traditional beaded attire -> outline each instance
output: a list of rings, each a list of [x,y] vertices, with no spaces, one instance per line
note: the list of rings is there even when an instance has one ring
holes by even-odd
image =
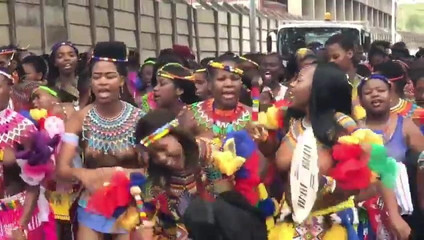
[[[6,147],[16,149],[17,146],[22,144],[22,141],[26,138],[30,137],[36,130],[35,126],[26,118],[10,109],[6,109],[0,112],[0,150]],[[23,213],[23,204],[25,200],[25,192],[22,192],[15,195],[0,199],[0,240],[6,240],[11,239],[11,234],[12,230],[19,226],[18,222]],[[43,236],[42,221],[46,219],[41,219],[37,208],[33,214],[28,226],[28,240],[42,240]],[[8,193],[5,192],[4,180],[7,175],[3,170],[3,165],[0,163],[0,189],[3,196]]]
[[[357,222],[357,217],[353,198],[346,199],[333,206],[328,207],[324,209],[317,209],[313,208],[312,212],[300,223],[294,223],[289,216],[294,216],[293,207],[288,205],[287,201],[284,196],[281,205],[280,214],[277,220],[277,224],[270,232],[269,239],[305,240],[338,239],[348,239],[347,236],[352,229],[346,231],[346,226],[342,226],[342,223],[332,224],[327,224],[332,222],[332,216],[336,216],[340,213],[347,214],[351,221],[349,228]],[[292,161],[295,161],[296,147],[300,136],[302,136],[307,128],[302,120],[292,120],[289,131],[283,141],[289,148],[293,149],[293,157]],[[349,117],[343,114],[338,113],[335,118],[340,125],[345,129],[346,133],[351,133],[357,124]],[[326,200],[329,197],[324,189],[317,192],[317,201],[323,201],[319,199],[325,197]],[[317,147],[318,151],[328,151],[328,148],[317,142]],[[295,183],[293,177],[297,175],[290,175],[291,184]],[[302,175],[302,178],[308,176]],[[300,189],[298,191],[306,191]],[[299,208],[296,204],[295,208]],[[301,208],[305,208],[303,204]],[[295,162],[292,162],[292,167]],[[296,203],[290,203],[294,205]]]
[[[213,105],[213,99],[209,99],[201,102],[190,105],[188,109],[192,114],[196,123],[199,128],[198,130],[202,132],[212,132],[213,136],[213,139],[209,139],[217,148],[221,147],[221,142],[228,133],[243,129],[251,120],[251,114],[249,109],[243,105],[239,103],[234,110],[225,112],[215,109]],[[220,187],[221,189],[220,183],[224,183],[222,174],[212,165],[206,161],[203,164],[203,169],[209,183],[208,191],[215,193],[215,194],[221,192]],[[211,152],[208,148],[211,145],[207,144],[199,151],[204,153],[204,155],[207,159]],[[198,145],[202,148],[202,144]]]
[[[85,158],[85,165],[87,168],[110,167],[118,166],[126,168],[139,168],[135,147],[136,143],[134,135],[137,122],[145,113],[126,102],[122,102],[123,107],[122,111],[117,117],[110,119],[105,119],[99,115],[95,107],[91,108],[84,119],[82,135],[83,138]],[[86,208],[90,198],[90,194],[84,190],[78,204],[78,221],[88,227],[98,232],[105,233],[124,233],[119,230],[114,230],[114,225],[116,218],[109,218],[87,211]],[[127,155],[123,158],[122,153],[128,153],[132,156]]]

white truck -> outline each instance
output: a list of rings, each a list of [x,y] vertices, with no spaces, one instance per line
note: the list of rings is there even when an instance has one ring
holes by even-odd
[[[352,22],[335,22],[322,20],[324,21],[293,21],[280,25],[279,29],[269,33],[267,40],[267,52],[273,52],[277,51],[281,56],[287,56],[294,53],[298,48],[307,46],[312,43],[318,45],[325,45],[325,43],[332,35],[340,33],[349,35],[354,39],[355,43],[362,46],[366,52],[369,48],[371,41],[379,39],[380,40],[390,40],[390,34],[380,29],[371,31],[365,22],[356,21]]]

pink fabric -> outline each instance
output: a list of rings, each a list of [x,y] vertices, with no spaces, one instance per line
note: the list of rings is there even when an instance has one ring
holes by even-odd
[[[17,223],[22,214],[23,209],[21,206],[20,208],[13,210],[0,211],[0,240],[11,240],[11,234],[13,230],[17,225]],[[38,209],[36,209],[28,225],[28,240],[44,240],[43,235],[43,230],[42,225],[39,220],[37,214],[38,216]]]
[[[54,214],[52,209],[50,209],[49,220],[48,222],[44,222],[42,225],[43,230],[45,238],[45,240],[57,240],[56,227],[55,221]],[[29,238],[28,240],[30,240]]]
[[[0,210],[0,240],[12,240],[11,235],[13,230],[17,225],[17,223],[21,216],[23,211],[23,205],[25,197],[25,193],[20,193],[18,194],[6,199],[0,199],[1,205],[4,206],[9,206],[12,201],[19,201],[18,207],[12,210],[10,209],[4,209]],[[41,222],[38,216],[39,212],[38,208],[36,208],[30,221],[28,225],[27,240],[57,240],[55,223],[54,216],[52,211],[50,211],[49,218],[49,222]]]

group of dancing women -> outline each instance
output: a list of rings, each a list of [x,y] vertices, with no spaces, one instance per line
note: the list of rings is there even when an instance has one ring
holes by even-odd
[[[366,63],[359,64],[354,43],[346,36],[334,35],[320,48],[299,48],[286,65],[279,53],[239,55],[230,52],[196,63],[190,50],[182,45],[163,50],[157,58],[148,58],[140,66],[122,42],[99,42],[87,53],[81,55],[71,42],[58,42],[48,56],[38,56],[12,45],[0,49],[0,240],[96,240],[103,239],[126,240],[209,240],[396,240],[419,239],[419,217],[424,208],[424,190],[418,183],[424,181],[424,138],[421,130],[424,114],[419,106],[405,96],[405,86],[412,80],[416,92],[424,75],[424,71],[392,58],[382,42],[373,44]]]

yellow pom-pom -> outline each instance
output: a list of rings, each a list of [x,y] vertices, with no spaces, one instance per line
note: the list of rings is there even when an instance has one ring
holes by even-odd
[[[140,212],[140,217],[143,218],[147,217],[147,214],[144,212]]]
[[[293,240],[295,232],[295,229],[293,224],[284,222],[276,225],[270,230],[268,236],[268,240]]]
[[[269,107],[266,112],[260,112],[258,115],[258,123],[261,125],[265,126],[265,128],[274,130],[277,129],[278,129],[278,115],[279,109],[274,106],[270,107]]]
[[[347,230],[343,227],[342,226],[337,224],[333,224],[331,228],[326,232],[323,238],[323,240],[335,240],[333,239],[342,240],[347,240]]]
[[[268,231],[272,229],[275,225],[275,221],[273,217],[269,217],[267,218],[266,219],[266,223],[267,229]]]
[[[260,183],[258,186],[258,190],[259,198],[260,200],[264,200],[268,198],[268,194],[266,189],[263,183]]]
[[[130,192],[132,196],[136,196],[141,194],[141,190],[140,187],[136,186],[134,186],[130,188]]]
[[[39,121],[41,119],[46,117],[47,115],[47,110],[45,109],[31,109],[29,113],[30,113],[30,115],[35,121]]]
[[[218,169],[220,172],[229,176],[233,175],[236,171],[238,171],[245,161],[245,159],[236,155],[235,144],[234,139],[228,139],[224,145],[224,151],[222,152],[217,151],[213,152],[212,158],[214,159],[214,164]]]
[[[371,130],[369,129],[358,129],[350,135],[346,136],[343,136],[338,139],[338,142],[344,144],[374,144],[383,145],[383,139],[381,135],[375,133]]]

